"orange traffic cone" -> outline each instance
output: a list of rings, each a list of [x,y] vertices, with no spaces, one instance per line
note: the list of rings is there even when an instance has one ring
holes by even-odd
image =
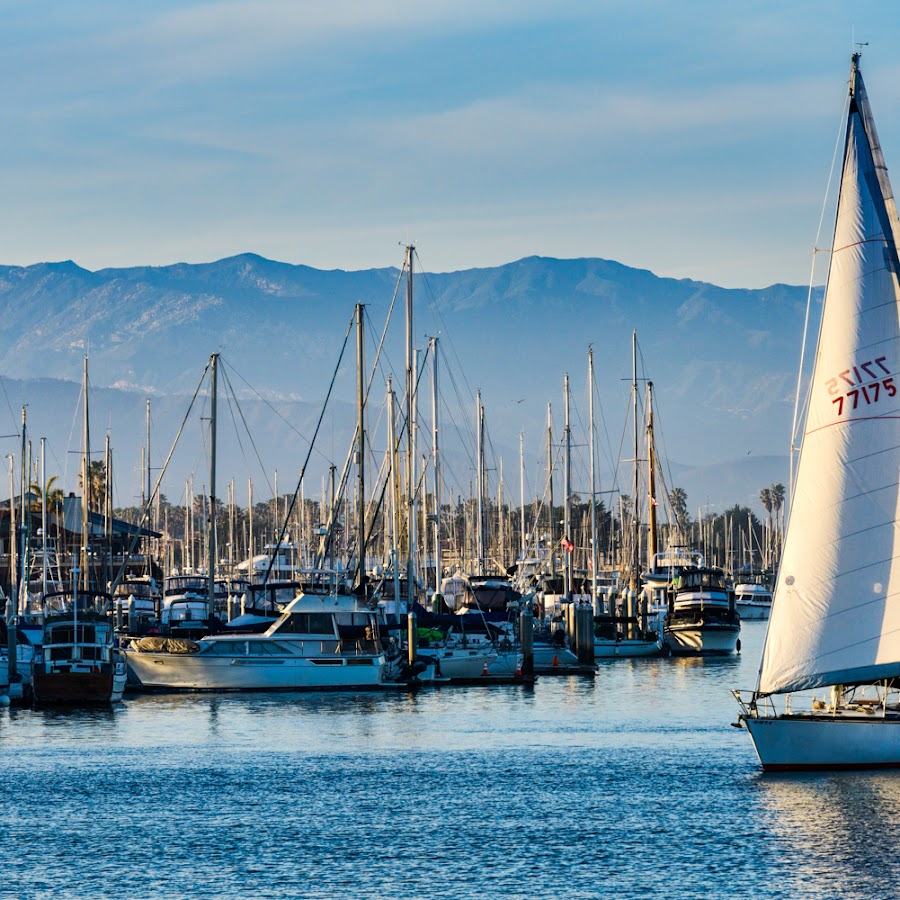
[[[485,662],[483,668],[481,675],[484,677],[489,675],[488,666],[487,662]]]
[[[558,667],[559,665],[558,655],[554,655],[551,665],[554,667]]]
[[[515,671],[515,677],[522,677],[522,666],[520,661],[517,661],[517,663]]]

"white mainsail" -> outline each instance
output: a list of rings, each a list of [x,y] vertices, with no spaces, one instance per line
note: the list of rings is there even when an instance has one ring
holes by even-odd
[[[758,689],[764,694],[801,690],[822,685],[864,683],[900,675],[900,356],[900,265],[897,252],[900,225],[863,83],[854,59],[843,168],[831,262],[806,421],[787,534],[764,652]]]

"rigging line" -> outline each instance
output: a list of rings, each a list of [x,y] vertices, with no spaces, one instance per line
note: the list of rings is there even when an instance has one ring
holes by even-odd
[[[378,497],[377,501],[373,498],[368,505],[369,508],[367,512],[371,511],[371,526],[366,535],[367,545],[375,532],[377,521],[377,517],[380,511],[387,490],[392,480],[393,479],[386,476],[381,486],[381,491]],[[397,435],[393,453],[398,453],[403,436],[406,430],[407,420],[405,415],[401,412],[400,419],[400,427]],[[417,395],[420,381],[425,370],[428,356],[427,348],[422,361],[421,367],[418,371],[415,383],[414,389]],[[330,542],[332,538],[332,526],[329,522],[329,531],[320,547],[323,559],[328,550]],[[342,476],[341,493],[342,495],[345,485],[345,477]],[[416,492],[413,496],[415,499],[418,495],[419,486],[417,484]],[[387,466],[385,472],[389,471],[391,466]],[[402,404],[401,409],[405,408],[406,404]],[[379,478],[382,473],[379,469]],[[348,469],[349,467],[349,454],[348,456]],[[317,553],[317,563],[318,561],[318,551]],[[375,483],[377,488],[378,482]]]
[[[157,494],[171,460],[210,367],[209,360],[204,369],[193,396],[164,463],[152,492],[145,505],[141,518],[136,526],[135,531],[128,549],[123,559],[122,565],[109,589],[109,594],[114,594],[126,571],[128,560],[133,553],[141,536],[140,532],[149,520]]]
[[[450,345],[450,349],[456,362],[459,367],[471,400],[475,398],[475,393],[472,389],[467,380],[464,369],[458,355],[449,329],[437,302],[426,273],[421,268],[421,260],[419,256],[418,251],[414,249],[415,258],[419,261],[420,267],[420,276],[425,285],[426,291],[430,299],[429,305],[432,312],[440,320],[442,334]]]
[[[12,408],[10,400],[6,390],[5,382],[4,378],[0,377],[0,387],[2,390],[7,406],[9,410],[12,422],[17,426],[16,418]]]
[[[226,401],[231,418],[235,429],[235,434],[246,469],[250,472],[250,464],[242,442],[235,418],[230,395],[226,394]],[[266,477],[265,470],[262,466],[264,479]],[[224,385],[224,366],[222,372]]]
[[[402,281],[403,272],[401,270],[397,281],[380,340],[376,349],[375,359],[372,365],[371,373],[367,384],[364,399],[364,405],[368,403],[369,394],[374,378],[375,372],[378,367],[382,351],[395,305],[399,292]],[[367,323],[371,330],[371,324],[367,319]]]
[[[386,381],[388,375],[393,374],[394,368],[391,358],[388,353],[383,348],[384,335],[382,335],[381,342],[377,344],[377,349],[375,354],[372,375],[372,379],[366,389],[365,402],[368,403],[369,395],[369,391],[372,386],[376,369],[381,372],[382,376]],[[365,322],[371,342],[375,345],[377,337],[371,322],[371,317],[366,317]],[[379,358],[384,356],[384,362]]]
[[[241,375],[229,361],[229,365],[231,369],[235,374],[247,387],[251,391],[279,418],[302,440],[309,445],[310,443],[309,439],[301,432],[281,413],[274,407],[270,401],[266,398]],[[330,462],[330,458],[321,451],[316,448],[316,452],[327,462]],[[236,393],[235,395],[235,402],[237,402]]]
[[[465,403],[452,369],[447,366],[446,371],[454,390],[459,409],[463,409],[471,405]],[[475,426],[466,418],[467,425],[465,429],[461,429],[457,424],[458,433],[462,439],[464,435],[466,441],[470,441],[474,445],[477,441],[477,435]],[[472,393],[470,401],[475,399],[475,395]]]
[[[450,420],[458,438],[462,442],[463,452],[472,468],[476,467],[476,462],[471,451],[471,447],[475,441],[475,437],[473,433],[464,434],[462,429],[456,421],[453,412],[442,396],[441,401],[444,410]]]
[[[294,510],[306,470],[328,406],[350,336],[353,330],[356,317],[356,309],[353,310],[339,355],[326,395],[307,454],[301,469],[296,488],[293,493],[290,505],[285,515],[281,531],[278,539],[270,557],[263,583],[268,583],[275,560],[286,535],[291,516]]]
[[[820,251],[818,247],[827,208],[829,194],[836,169],[838,153],[846,127],[846,119],[850,100],[849,95],[844,100],[839,118],[839,125],[815,239],[811,257],[810,275],[801,346],[789,449],[790,473],[789,498],[793,496],[794,478],[794,453],[798,449],[795,444],[797,438],[798,418],[801,412],[800,403],[805,356],[808,339],[809,324],[815,275],[816,256]],[[804,405],[804,409],[809,401],[810,383]],[[830,276],[830,266],[826,280],[826,294],[827,292],[827,281]],[[835,210],[835,223],[837,214],[838,199]],[[821,309],[824,311],[824,301]]]
[[[654,436],[658,430],[659,436],[658,444],[664,451],[666,461],[665,470],[668,474],[668,481],[664,476],[662,486],[665,490],[664,497],[667,504],[666,512],[669,513],[669,491],[674,485],[674,477],[671,468],[671,463],[669,454],[668,454],[662,417],[659,411],[658,405],[654,404],[652,411],[654,418]],[[658,465],[660,461],[660,453],[654,448],[655,461]],[[661,464],[659,467],[662,470]]]
[[[248,438],[258,461],[270,495],[274,494],[274,490],[273,485],[269,482],[268,475],[253,437],[245,418],[241,407],[234,392],[226,367],[222,366],[223,381],[230,393],[229,397],[226,393],[230,412],[232,398],[238,411],[242,423],[247,433]],[[221,355],[218,359],[223,362]]]
[[[354,453],[354,449],[359,431],[359,423],[357,423],[346,458],[339,485],[335,495],[335,503],[329,523],[328,530],[320,545],[323,561],[329,550],[331,544],[334,539],[334,528],[336,524],[336,510],[343,501],[349,477],[350,468]],[[418,396],[419,386],[425,370],[429,355],[429,350],[428,347],[422,355],[421,365],[417,373],[414,388],[416,399]],[[401,435],[403,434],[405,429],[401,429]]]
[[[618,469],[613,456],[610,432],[603,405],[600,401],[601,397],[601,393],[598,385],[596,381],[596,368],[595,370],[595,382],[593,387],[595,399],[595,409],[599,410],[601,422],[603,426],[604,433],[606,440],[606,450],[608,454],[608,462],[613,475],[613,484],[618,490]]]

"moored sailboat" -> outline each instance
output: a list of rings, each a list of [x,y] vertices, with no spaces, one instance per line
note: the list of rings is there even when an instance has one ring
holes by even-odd
[[[900,224],[859,66],[859,54],[853,54],[841,181],[829,275],[788,527],[756,690],[749,700],[734,692],[742,707],[739,722],[747,727],[764,770],[821,769],[900,766],[900,704],[896,693],[900,669],[900,536],[896,527],[900,510],[900,401],[895,380],[900,369],[900,299],[898,245]],[[822,688],[826,691],[803,710],[797,693]],[[776,708],[775,697],[785,695],[785,706]]]
[[[41,649],[35,653],[33,664],[33,685],[35,704],[98,704],[115,703],[121,700],[126,684],[126,658],[117,646],[113,627],[111,595],[97,591],[92,584],[92,549],[90,545],[90,447],[88,385],[88,361],[85,357],[83,393],[84,445],[82,459],[82,505],[81,568],[73,567],[71,590],[44,594]]]

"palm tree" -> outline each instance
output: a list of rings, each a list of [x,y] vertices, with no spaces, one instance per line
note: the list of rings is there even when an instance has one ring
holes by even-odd
[[[687,506],[687,495],[684,489],[678,487],[674,487],[669,494],[669,500],[672,508],[677,534],[677,539],[680,544],[685,540],[687,528],[690,523]]]
[[[783,509],[785,497],[785,486],[781,483],[776,483],[770,488],[770,492],[776,527],[776,535],[778,539],[779,547],[779,553],[776,555],[780,555],[780,544],[782,536],[782,529],[779,523],[779,514],[781,511],[783,520]]]
[[[58,512],[62,505],[63,501],[64,493],[62,489],[54,486],[58,480],[58,476],[51,476],[42,488],[39,482],[33,482],[30,486],[31,493],[36,494],[38,499],[37,506],[37,510],[43,510],[45,503],[48,512]]]
[[[88,475],[88,507],[94,509],[102,509],[106,491],[106,466],[104,461],[95,460],[89,464]],[[83,476],[79,474],[79,487],[83,490]]]
[[[771,489],[765,488],[760,491],[760,499],[767,513],[767,520],[766,537],[764,553],[764,566],[768,567],[770,556],[770,538],[772,522],[773,499]]]

